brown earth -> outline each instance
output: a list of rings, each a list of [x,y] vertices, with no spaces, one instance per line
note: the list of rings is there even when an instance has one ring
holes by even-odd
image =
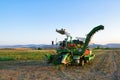
[[[89,63],[82,67],[80,66],[68,66],[66,69],[66,67],[62,65],[58,66],[54,66],[46,64],[43,60],[43,62],[37,61],[0,61],[0,80],[120,80],[120,50],[105,50],[103,51],[95,51],[96,55],[95,59]]]

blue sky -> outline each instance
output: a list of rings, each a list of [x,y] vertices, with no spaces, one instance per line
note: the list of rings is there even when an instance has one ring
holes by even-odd
[[[108,43],[120,43],[120,0],[0,0],[0,45],[6,45],[25,44],[51,44],[51,41],[56,39],[61,40],[65,38],[65,36],[63,36],[55,32],[56,28],[57,29],[65,28],[73,37],[73,38],[78,37],[85,37],[86,34],[93,28],[101,24],[105,26],[105,30],[99,32],[94,35],[91,40],[91,43],[107,44]]]

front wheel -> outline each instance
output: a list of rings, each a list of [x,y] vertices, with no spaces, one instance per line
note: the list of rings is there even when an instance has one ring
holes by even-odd
[[[81,59],[80,62],[80,66],[84,66],[84,59]]]

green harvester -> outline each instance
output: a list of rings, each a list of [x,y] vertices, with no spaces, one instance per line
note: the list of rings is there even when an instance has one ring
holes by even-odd
[[[93,28],[86,36],[86,38],[81,38],[73,39],[72,41],[72,37],[68,32],[67,33],[65,29],[57,30],[56,28],[56,32],[60,33],[58,34],[66,35],[66,38],[62,41],[59,42],[59,46],[56,50],[56,53],[58,54],[52,54],[54,55],[49,54],[45,55],[47,59],[47,63],[51,63],[55,65],[63,64],[66,65],[79,65],[83,66],[84,64],[89,62],[90,61],[94,59],[95,55],[94,52],[93,54],[91,48],[90,50],[88,46],[92,36],[98,31],[101,30],[105,29],[104,28],[104,26],[103,25],[99,25],[99,26]]]

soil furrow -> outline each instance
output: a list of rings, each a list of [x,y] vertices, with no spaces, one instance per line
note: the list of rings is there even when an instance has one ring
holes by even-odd
[[[67,68],[64,66],[63,65],[59,67],[47,64],[43,61],[42,62],[38,61],[6,61],[4,62],[0,61],[0,80],[120,80],[120,50],[104,50],[100,51],[97,51],[95,52],[96,56],[94,60],[89,63],[84,65],[83,67],[79,66],[68,66]]]

